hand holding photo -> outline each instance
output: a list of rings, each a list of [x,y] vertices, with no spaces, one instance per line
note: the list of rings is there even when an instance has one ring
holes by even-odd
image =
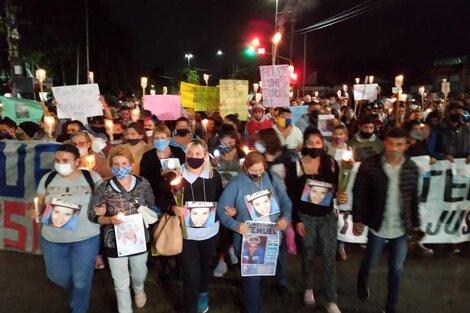
[[[142,215],[140,214],[134,214],[132,215],[125,215],[122,217],[123,223],[114,226],[116,237],[116,244],[117,248],[118,256],[123,256],[135,254],[147,251],[144,227]]]

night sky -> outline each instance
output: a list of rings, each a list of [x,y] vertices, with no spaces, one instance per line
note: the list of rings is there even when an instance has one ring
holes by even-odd
[[[402,73],[421,78],[431,67],[435,59],[469,54],[470,47],[470,0],[387,0],[383,6],[357,17],[322,30],[312,32],[307,35],[307,75],[313,71],[318,71],[319,83],[332,84],[370,73],[388,79],[398,73]],[[133,37],[133,55],[144,72],[157,68],[160,74],[174,76],[177,69],[185,67],[187,63],[184,54],[190,52],[194,55],[191,66],[209,73],[224,70],[231,71],[236,65],[244,68],[269,63],[269,56],[261,57],[254,61],[249,61],[241,54],[246,42],[256,34],[266,42],[273,33],[275,5],[275,0],[241,0],[237,1],[203,0],[199,1],[189,0],[156,1],[151,0],[107,0],[110,5],[112,19],[130,31]],[[299,8],[292,13],[278,15],[287,19],[295,19],[294,29],[302,28],[316,23],[361,3],[366,0],[320,0],[298,1],[279,0],[279,12],[291,2]],[[303,35],[294,37],[293,59],[298,72],[303,68]],[[281,55],[289,56],[289,43],[285,36],[281,48]],[[216,56],[217,49],[224,50],[224,57]],[[270,45],[265,43],[266,48],[270,52]],[[286,26],[290,31],[290,22]]]

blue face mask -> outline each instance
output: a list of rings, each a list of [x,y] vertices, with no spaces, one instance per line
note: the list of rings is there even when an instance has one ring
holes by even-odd
[[[112,172],[115,177],[122,180],[129,176],[132,170],[132,166],[129,166],[125,167],[112,167]]]
[[[169,140],[165,139],[155,139],[153,143],[154,147],[159,151],[164,151],[169,144]]]

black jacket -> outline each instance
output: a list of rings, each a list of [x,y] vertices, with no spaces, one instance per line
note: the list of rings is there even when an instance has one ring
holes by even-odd
[[[383,168],[382,159],[383,154],[378,154],[366,159],[361,163],[355,181],[353,189],[353,222],[365,224],[374,230],[378,232],[382,224],[385,208],[388,185],[388,178]],[[419,175],[417,165],[407,157],[401,168],[400,177],[400,195],[401,201],[400,214],[404,229],[409,233],[412,227],[420,227],[418,207],[418,179]]]

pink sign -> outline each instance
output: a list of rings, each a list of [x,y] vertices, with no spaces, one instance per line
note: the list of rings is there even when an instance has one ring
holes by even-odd
[[[161,120],[165,121],[170,120],[175,120],[181,117],[181,101],[180,96],[174,95],[144,95],[144,108],[151,111],[154,114]]]

